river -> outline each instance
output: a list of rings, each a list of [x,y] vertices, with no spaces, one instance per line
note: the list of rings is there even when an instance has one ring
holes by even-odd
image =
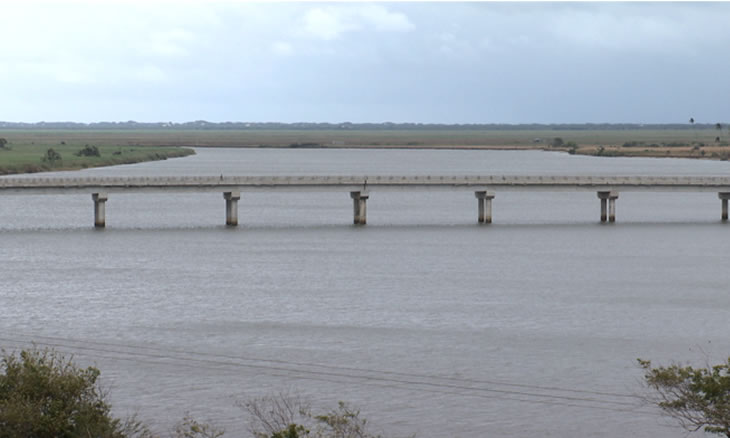
[[[392,436],[446,437],[525,436],[684,437],[685,433],[651,407],[638,405],[642,374],[635,358],[653,359],[656,363],[722,361],[730,354],[730,271],[727,267],[730,225],[720,222],[720,202],[715,193],[621,193],[617,203],[617,224],[599,224],[599,201],[595,193],[496,192],[493,225],[477,226],[473,192],[372,192],[368,203],[368,226],[352,227],[352,205],[348,193],[244,193],[239,204],[239,227],[226,229],[222,194],[111,194],[107,206],[107,229],[94,231],[91,195],[0,196],[0,346],[10,350],[35,343],[73,353],[80,363],[98,365],[118,415],[133,413],[163,432],[187,413],[227,428],[227,436],[243,436],[247,425],[239,402],[282,391],[297,392],[325,410],[344,400],[360,408],[376,429]],[[525,175],[728,175],[728,162],[675,159],[598,158],[536,151],[199,149],[193,157],[66,173],[73,176],[496,174]]]

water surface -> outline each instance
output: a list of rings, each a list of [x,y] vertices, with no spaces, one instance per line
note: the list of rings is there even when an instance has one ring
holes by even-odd
[[[239,205],[239,228],[224,227],[224,202],[221,194],[112,194],[107,204],[107,230],[94,230],[91,195],[0,196],[0,346],[12,348],[36,342],[74,353],[79,361],[100,366],[118,414],[136,411],[156,427],[166,429],[188,412],[226,427],[232,437],[245,431],[243,411],[234,404],[254,396],[285,390],[299,391],[325,410],[346,399],[361,408],[364,415],[392,436],[415,432],[421,437],[523,436],[685,436],[653,410],[636,404],[641,373],[634,363],[637,356],[661,362],[723,360],[730,350],[730,271],[726,269],[728,225],[720,222],[720,202],[714,193],[622,193],[617,203],[618,224],[598,224],[599,201],[594,193],[496,193],[493,225],[476,225],[476,198],[468,192],[370,193],[367,227],[353,227],[349,193],[244,193]],[[79,176],[397,174],[728,175],[728,162],[663,159],[597,158],[541,152],[481,151],[199,149],[195,157],[75,172]]]

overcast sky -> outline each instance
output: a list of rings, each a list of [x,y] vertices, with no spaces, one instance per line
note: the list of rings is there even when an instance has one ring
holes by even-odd
[[[0,121],[209,121],[495,123],[581,123],[586,122],[685,123],[691,117],[704,124],[730,120],[730,3],[258,3],[198,1],[91,2],[9,0],[0,3]]]

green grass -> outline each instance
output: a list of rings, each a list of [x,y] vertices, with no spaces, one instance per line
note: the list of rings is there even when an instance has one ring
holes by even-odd
[[[712,129],[670,129],[558,130],[469,130],[465,129],[439,130],[292,130],[287,129],[275,130],[174,130],[95,130],[91,129],[47,130],[0,130],[0,137],[6,138],[12,143],[58,146],[61,141],[81,147],[85,144],[125,146],[261,147],[289,147],[299,144],[310,144],[322,147],[407,147],[494,146],[517,147],[540,146],[533,141],[539,138],[547,142],[556,137],[560,137],[566,142],[573,141],[580,145],[620,146],[628,142],[642,142],[648,144],[703,142],[710,145],[718,135],[725,141],[730,140],[730,134],[726,129],[719,131]]]
[[[61,144],[57,140],[55,145],[44,142],[18,143],[5,136],[10,142],[5,149],[0,149],[0,174],[30,173],[48,171],[69,170],[134,163],[146,161],[161,160],[195,154],[191,149],[167,147],[97,145],[101,156],[80,156],[74,155],[86,145],[69,143]],[[51,163],[42,160],[49,148],[52,148],[61,155],[61,160]]]

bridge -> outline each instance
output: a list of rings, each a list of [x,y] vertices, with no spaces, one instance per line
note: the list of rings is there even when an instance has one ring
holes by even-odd
[[[94,225],[99,228],[105,227],[105,204],[111,193],[136,192],[222,192],[226,205],[226,225],[234,226],[238,225],[238,204],[241,192],[264,191],[332,191],[349,192],[353,202],[353,224],[365,225],[367,221],[366,210],[370,192],[383,191],[406,191],[429,190],[474,191],[478,209],[478,224],[488,224],[492,222],[492,203],[497,191],[595,191],[600,202],[600,222],[616,222],[615,204],[620,192],[636,191],[693,192],[717,192],[721,203],[723,222],[728,220],[728,200],[730,196],[730,177],[648,176],[518,176],[512,175],[432,176],[219,176],[160,177],[87,177],[55,178],[45,177],[0,178],[0,194],[35,194],[90,193],[94,204]]]

